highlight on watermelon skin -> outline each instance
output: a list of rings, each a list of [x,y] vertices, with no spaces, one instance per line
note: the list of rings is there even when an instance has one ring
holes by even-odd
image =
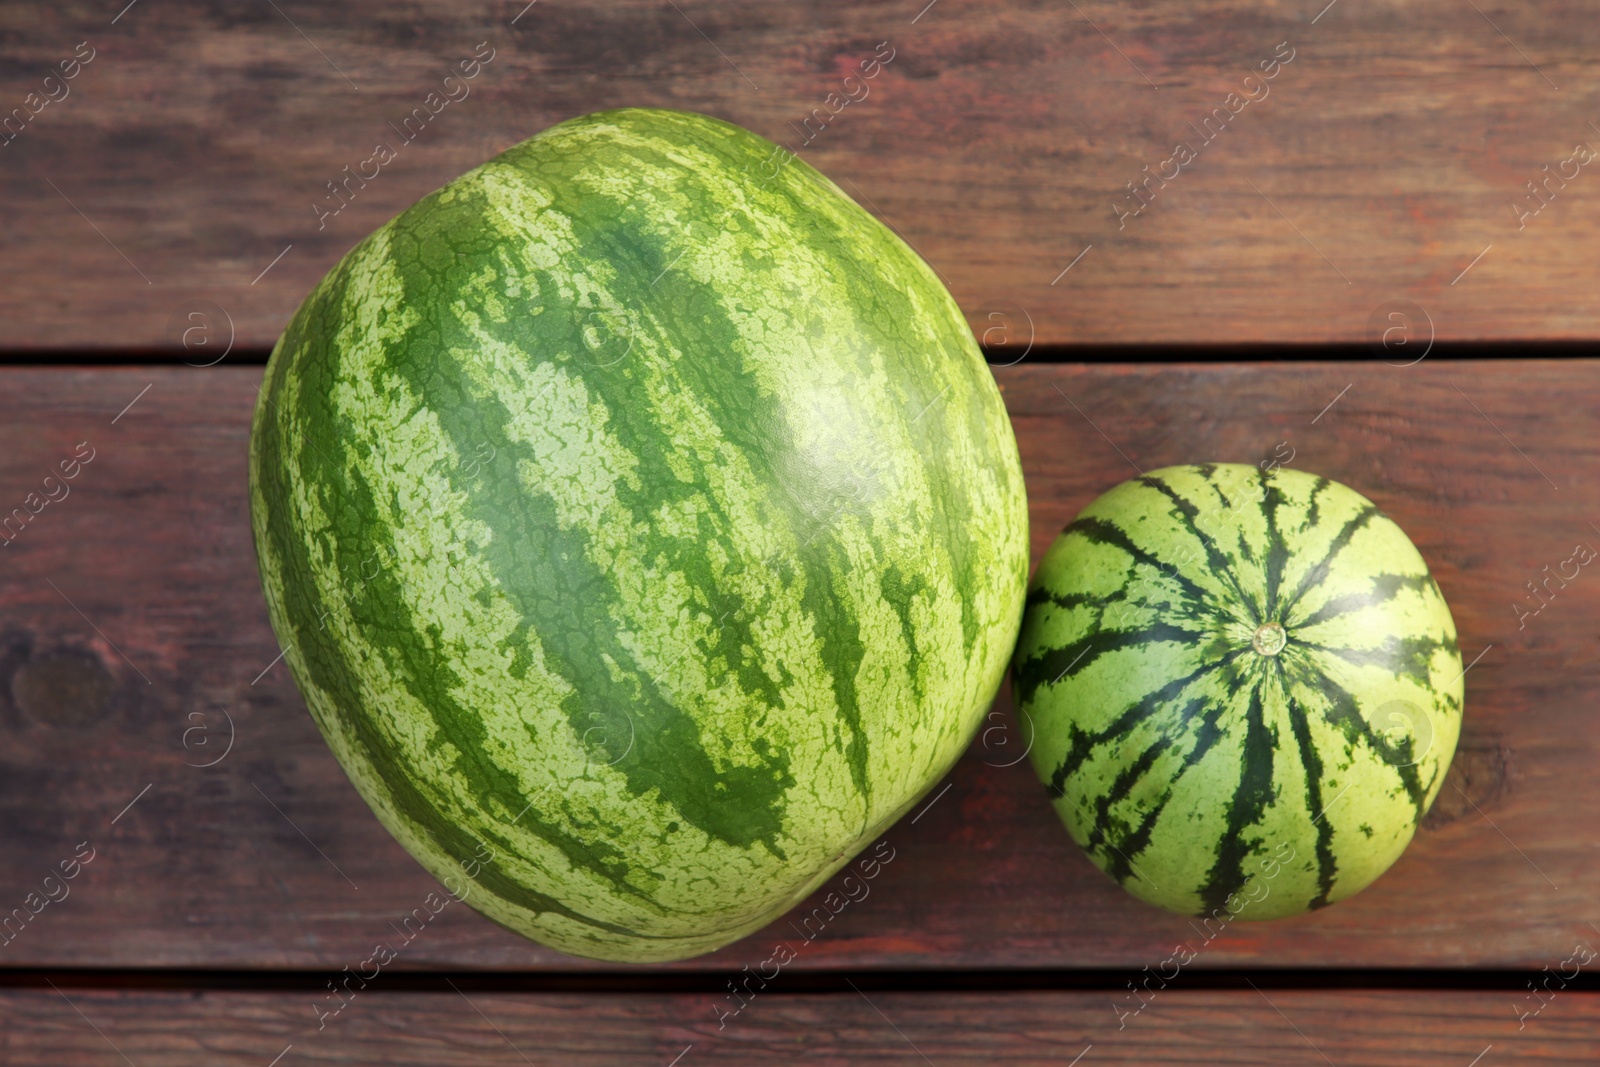
[[[1093,502],[1056,538],[1031,582],[1013,670],[1019,708],[1034,738],[1030,756],[1071,836],[1108,875],[1137,897],[1173,911],[1225,921],[1282,917],[1321,908],[1366,888],[1399,858],[1442,785],[1460,734],[1464,683],[1453,618],[1424,561],[1405,533],[1366,498],[1335,481],[1297,470],[1219,463],[1165,468],[1122,483]]]

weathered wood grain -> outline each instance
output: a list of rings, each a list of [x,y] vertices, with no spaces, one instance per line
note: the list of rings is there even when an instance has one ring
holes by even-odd
[[[1600,230],[1600,181],[1573,157],[1576,144],[1597,145],[1600,27],[1581,3],[1505,0],[1475,5],[1198,0],[1152,5],[900,0],[867,3],[561,2],[411,0],[399,3],[164,4],[30,1],[0,8],[0,117],[24,108],[14,139],[0,147],[0,346],[10,349],[151,345],[203,363],[232,335],[241,344],[269,346],[310,286],[359,238],[430,190],[555,121],[606,107],[656,104],[714,113],[790,145],[902,233],[943,274],[980,335],[1045,342],[1367,341],[1398,325],[1415,338],[1592,338],[1600,332],[1591,271]],[[463,100],[447,103],[410,142],[394,131],[481,42],[495,51]],[[859,102],[802,126],[881,41],[895,54]],[[327,186],[370,157],[377,142],[391,143],[398,158],[336,200]],[[69,84],[43,81],[83,41],[96,56]],[[1148,205],[1136,217],[1128,185],[1151,174]],[[1180,142],[1197,154],[1189,165],[1165,164]],[[1387,304],[1413,301],[1404,323],[1387,319]],[[1219,106],[1227,129],[1200,129]]]
[[[841,987],[839,994],[787,995],[778,990],[782,975],[719,1030],[716,995],[576,995],[475,992],[385,994],[381,974],[318,1030],[318,991],[196,994],[89,991],[72,987],[0,993],[0,1052],[8,1063],[47,1063],[61,1067],[122,1062],[180,1067],[264,1067],[268,1064],[363,1063],[444,1067],[457,1064],[700,1065],[753,1063],[1007,1065],[1127,1064],[1306,1065],[1331,1063],[1343,1067],[1493,1067],[1498,1063],[1579,1065],[1600,1057],[1600,997],[1568,990],[1547,998],[1541,1014],[1517,1021],[1524,1002],[1513,993],[1299,992],[1278,990],[1264,977],[1253,992],[1160,991],[1119,1029],[1113,993],[912,994]]]
[[[851,904],[809,942],[785,921],[686,968],[756,968],[786,939],[797,953],[792,968],[1114,967],[1136,975],[1186,941],[1200,951],[1194,967],[1282,966],[1539,967],[1555,964],[1594,929],[1596,779],[1599,580],[1584,572],[1520,629],[1511,603],[1528,599],[1524,585],[1582,541],[1600,545],[1600,443],[1589,430],[1600,418],[1600,363],[1381,364],[1015,367],[999,371],[1030,484],[1035,558],[1080,507],[1138,469],[1196,460],[1280,460],[1348,482],[1377,501],[1417,541],[1454,610],[1469,668],[1463,745],[1439,803],[1405,857],[1366,893],[1311,916],[1265,924],[1234,924],[1208,943],[1192,923],[1136,902],[1097,871],[1062,831],[1028,765],[1005,699],[933,804],[886,835],[895,853],[862,902]],[[0,914],[20,905],[84,841],[95,852],[70,889],[0,948],[0,965],[340,968],[355,965],[437,886],[378,825],[332,759],[280,663],[256,580],[244,489],[247,432],[258,368],[0,369],[0,515],[41,486],[44,475],[86,442],[95,452],[63,500],[50,504],[0,550]],[[395,967],[585,968],[451,904],[402,953]]]

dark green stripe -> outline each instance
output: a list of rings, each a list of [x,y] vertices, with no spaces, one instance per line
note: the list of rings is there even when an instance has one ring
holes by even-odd
[[[1433,653],[1443,650],[1454,655],[1460,655],[1455,640],[1422,636],[1401,638],[1390,636],[1375,648],[1334,647],[1302,640],[1297,643],[1298,648],[1331,655],[1355,666],[1375,667],[1411,681],[1425,689],[1431,688],[1431,665]]]
[[[1212,914],[1247,883],[1243,863],[1255,852],[1255,845],[1244,840],[1243,835],[1246,830],[1259,824],[1266,809],[1276,797],[1273,775],[1275,737],[1265,723],[1262,696],[1262,683],[1259,679],[1251,688],[1245,716],[1245,736],[1242,743],[1238,784],[1233,796],[1226,804],[1226,822],[1217,850],[1216,860],[1199,891],[1203,914]]]
[[[1369,503],[1362,508],[1356,516],[1347,521],[1333,540],[1323,558],[1305,573],[1293,594],[1289,596],[1284,607],[1285,614],[1292,610],[1310,589],[1321,586],[1326,579],[1333,562],[1353,538],[1358,531],[1374,518],[1380,516],[1378,509]]]
[[[1196,465],[1192,469],[1199,472],[1206,480],[1208,484],[1217,495],[1224,509],[1231,513],[1235,510],[1235,506],[1216,476],[1219,468],[1217,464],[1208,462]]]
[[[1432,583],[1432,579],[1426,574],[1416,575],[1382,574],[1373,577],[1371,589],[1332,598],[1311,614],[1300,620],[1285,620],[1285,625],[1296,627],[1311,627],[1349,613],[1356,612],[1388,602],[1404,590],[1411,590],[1425,593]]]
[[[1111,818],[1110,808],[1124,797],[1146,774],[1159,756],[1169,748],[1171,743],[1167,737],[1161,737],[1141,755],[1135,763],[1125,768],[1113,784],[1112,791],[1098,800],[1095,806],[1093,828],[1084,847],[1100,854],[1103,869],[1121,884],[1136,872],[1131,857],[1147,845],[1155,814],[1147,812],[1133,832],[1124,833],[1114,842],[1108,841],[1106,832]],[[1165,795],[1170,796],[1170,788]]]
[[[1285,692],[1288,717],[1306,779],[1305,799],[1309,819],[1315,820],[1315,852],[1318,868],[1318,893],[1310,902],[1310,907],[1319,908],[1328,904],[1336,874],[1336,862],[1332,850],[1333,833],[1331,820],[1325,811],[1321,784],[1324,772],[1322,758],[1311,736],[1308,711],[1295,700],[1291,693]]]
[[[1025,602],[1025,608],[1047,605],[1067,609],[1085,606],[1104,608],[1111,605],[1113,596],[1121,601],[1126,602],[1122,595],[1131,582],[1131,577],[1115,590],[1105,595],[1082,593],[1060,594],[1045,586],[1036,586],[1028,592]]]
[[[1332,678],[1320,671],[1308,671],[1303,681],[1305,685],[1320,693],[1328,704],[1322,715],[1330,724],[1341,731],[1352,748],[1363,745],[1372,758],[1387,763],[1387,749],[1374,734],[1361,712],[1356,698]],[[1393,767],[1415,809],[1415,819],[1419,821],[1423,814],[1427,788],[1419,781],[1416,765]]]
[[[1139,629],[1123,631],[1096,629],[1081,639],[1064,647],[1049,649],[1037,656],[1020,661],[1015,672],[1018,702],[1029,702],[1041,685],[1058,683],[1064,677],[1075,677],[1101,657],[1117,651],[1139,648],[1147,644],[1164,642],[1187,644],[1205,636],[1205,631],[1187,629],[1172,623],[1159,622]]]
[[[1178,768],[1170,775],[1169,784],[1157,802],[1145,813],[1132,831],[1110,845],[1116,850],[1110,855],[1101,854],[1106,871],[1121,884],[1133,871],[1131,859],[1147,848],[1154,831],[1184,774],[1202,761],[1224,735],[1217,723],[1228,707],[1228,700],[1201,696],[1190,701],[1179,715],[1194,741]],[[1130,780],[1124,787],[1121,778],[1108,801],[1099,806],[1101,818],[1096,824],[1086,847],[1092,848],[1107,836],[1105,817],[1111,805],[1123,799],[1136,783]],[[1166,738],[1161,738],[1160,747],[1166,749]]]
[[[1329,478],[1319,476],[1309,497],[1305,515],[1305,522],[1301,529],[1302,532],[1308,532],[1319,523],[1320,495],[1334,484]]]
[[[1193,581],[1179,569],[1133,542],[1127,533],[1111,522],[1093,517],[1084,517],[1076,520],[1064,529],[1063,536],[1078,535],[1093,543],[1119,548],[1138,563],[1142,563],[1162,573],[1164,577],[1180,586],[1191,602],[1187,610],[1197,616],[1213,603],[1209,593]]]
[[[1279,598],[1284,574],[1290,555],[1289,548],[1278,522],[1278,509],[1288,502],[1282,491],[1265,471],[1258,469],[1258,479],[1263,491],[1262,512],[1266,526],[1267,545],[1266,558],[1266,603],[1259,622],[1274,621],[1283,622],[1286,612],[1280,610]]]
[[[1211,572],[1226,583],[1236,600],[1241,606],[1256,607],[1259,619],[1259,605],[1252,605],[1252,601],[1241,588],[1231,559],[1221,552],[1212,538],[1200,530],[1195,520],[1199,513],[1199,508],[1161,479],[1146,475],[1138,479],[1139,483],[1156,490],[1169,499],[1173,505],[1172,513],[1178,517],[1181,525],[1205,550]]]
[[[1070,738],[1067,756],[1053,774],[1048,786],[1051,796],[1064,797],[1064,783],[1101,744],[1116,740],[1159,710],[1169,701],[1180,696],[1189,685],[1232,662],[1231,657],[1203,665],[1184,677],[1172,681],[1131,704],[1108,727],[1095,731],[1081,731],[1074,726],[1069,726]]]

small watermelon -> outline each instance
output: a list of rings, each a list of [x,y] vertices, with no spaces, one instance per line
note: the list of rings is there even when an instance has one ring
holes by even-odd
[[[1030,756],[1071,835],[1104,871],[1139,898],[1180,913],[1256,919],[1281,917],[1325,906],[1367,887],[1401,855],[1444,781],[1462,724],[1463,673],[1452,616],[1423,559],[1403,531],[1366,498],[1336,482],[1292,469],[1213,464],[1166,468],[1119,485],[1093,502],[1056,538],[1031,583],[1014,669],[1018,703],[1034,738]]]
[[[999,393],[957,305],[914,251],[807,164],[728,122],[675,111],[632,109],[588,115],[551,128],[431,194],[362,241],[324,278],[293,317],[271,357],[254,420],[250,460],[253,530],[270,616],[302,694],[340,763],[385,826],[432,874],[505,926],[569,953],[620,961],[670,960],[707,952],[761,927],[798,902],[906,811],[962,754],[1004,675],[1021,617],[1028,559],[1027,512],[1017,447]]]

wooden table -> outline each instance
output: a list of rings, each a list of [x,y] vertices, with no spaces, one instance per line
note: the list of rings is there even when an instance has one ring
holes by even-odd
[[[0,7],[6,109],[88,43],[67,96],[44,107],[0,148],[1,508],[19,505],[63,457],[92,454],[70,487],[0,550],[0,913],[25,905],[63,861],[78,864],[70,889],[0,945],[0,1063],[149,1065],[886,1063],[1577,1064],[1600,1060],[1600,1001],[1564,961],[1600,941],[1596,834],[1600,579],[1576,579],[1535,617],[1518,620],[1526,582],[1600,535],[1600,366],[1586,359],[1460,359],[1462,342],[1573,344],[1600,336],[1592,291],[1600,186],[1586,171],[1517,211],[1518,191],[1600,134],[1588,125],[1600,28],[1575,4],[1403,8],[1337,4],[983,5],[965,0],[864,5],[507,3],[189,6],[119,2]],[[559,956],[453,905],[337,1015],[318,1020],[334,982],[436,886],[379,826],[330,756],[280,662],[255,577],[244,488],[248,421],[266,350],[305,291],[356,239],[430,188],[560,117],[630,102],[705,109],[790,143],[906,236],[945,276],[989,350],[1016,427],[1030,489],[1035,558],[1080,507],[1133,472],[1176,462],[1281,458],[1358,487],[1411,533],[1451,602],[1468,669],[1466,727],[1448,782],[1409,852],[1366,893],[1306,918],[1204,931],[1123,894],[1070,843],[1027,764],[1007,694],[928,806],[888,833],[895,859],[768,987],[719,1028],[728,982],[790,935],[782,921],[710,958],[627,969]],[[325,188],[483,41],[495,50],[468,98],[452,105],[318,230]],[[1138,215],[1117,195],[1287,40],[1295,57]],[[882,40],[896,51],[871,92],[803,147],[793,129]],[[1155,995],[1130,992],[1186,941],[1199,955]]]

